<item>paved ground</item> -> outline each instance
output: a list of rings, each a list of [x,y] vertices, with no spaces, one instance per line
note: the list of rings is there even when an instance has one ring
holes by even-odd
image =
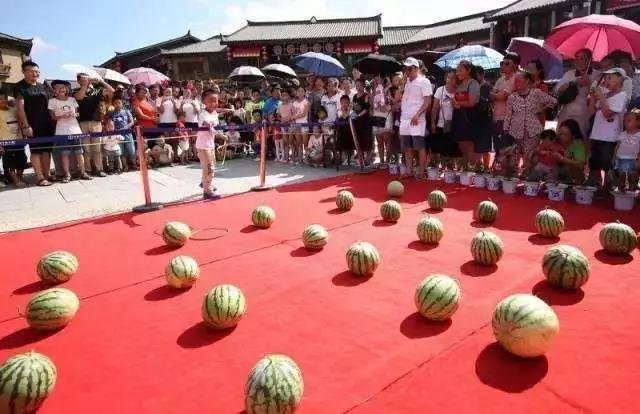
[[[0,232],[10,231],[42,226],[129,210],[134,206],[142,204],[144,200],[140,176],[139,172],[130,172],[119,175],[112,175],[105,178],[96,178],[91,181],[73,181],[67,184],[56,183],[50,187],[42,187],[32,186],[24,189],[0,188]],[[184,166],[168,167],[149,171],[153,201],[164,202],[199,199],[202,190],[198,187],[201,172],[197,163]],[[257,171],[258,163],[248,159],[235,159],[227,162],[216,174],[216,184],[220,193],[224,195],[246,192],[258,183]],[[326,178],[344,174],[349,170],[337,171],[333,168],[317,168],[270,163],[268,168],[267,183],[274,185],[280,185]]]

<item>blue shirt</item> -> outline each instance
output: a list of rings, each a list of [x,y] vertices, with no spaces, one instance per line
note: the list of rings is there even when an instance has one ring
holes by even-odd
[[[110,116],[114,123],[115,130],[120,130],[127,129],[128,125],[132,122],[133,117],[130,111],[126,109],[122,109],[118,111],[113,111]]]
[[[272,97],[270,97],[265,101],[262,109],[263,115],[266,118],[269,114],[274,113],[276,112],[281,102],[281,101]]]

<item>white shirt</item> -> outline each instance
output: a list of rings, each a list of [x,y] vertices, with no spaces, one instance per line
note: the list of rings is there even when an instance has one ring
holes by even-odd
[[[177,122],[177,116],[174,109],[174,105],[172,100],[165,100],[158,105],[158,108],[164,107],[164,111],[161,113],[159,113],[159,123],[173,123]]]
[[[196,149],[215,149],[214,134],[210,131],[198,131],[197,134],[196,145]],[[209,112],[204,108],[200,113],[198,119],[198,123],[200,127],[216,126],[219,125],[219,120],[217,111]]]
[[[617,141],[620,143],[617,149],[616,156],[621,159],[636,159],[640,151],[640,130],[633,134],[631,134],[626,131],[622,131],[618,136]]]
[[[418,75],[414,80],[407,79],[405,85],[401,103],[400,135],[419,136],[425,136],[426,130],[426,117],[420,116],[417,125],[411,125],[411,120],[416,114],[422,106],[424,102],[424,98],[433,95],[432,86],[429,80],[422,75]]]
[[[198,123],[198,113],[195,111],[201,107],[198,101],[190,99],[191,100],[184,100],[183,102],[182,109],[185,114],[185,122],[190,123]]]
[[[55,134],[60,135],[81,134],[82,132],[76,117],[78,105],[76,100],[69,96],[66,100],[62,100],[55,98],[50,99],[48,102],[48,110],[53,111],[56,116],[60,116],[66,114],[72,114],[72,117],[68,118],[62,118],[57,120]]]
[[[119,150],[119,145],[123,140],[124,142],[124,137],[121,135],[110,135],[112,136],[107,136],[102,138],[102,144],[103,144],[106,151],[115,151]]]
[[[626,93],[624,91],[620,91],[614,95],[607,98],[606,100],[610,110],[614,113],[612,120],[608,121],[599,108],[596,112],[590,138],[594,140],[609,142],[616,142],[619,134],[622,130],[622,120],[628,100]]]
[[[338,91],[332,96],[324,95],[321,100],[321,105],[327,110],[327,115],[326,122],[334,123],[337,118],[338,109],[340,105],[340,99],[343,94]]]
[[[453,111],[452,100],[455,96],[455,92],[448,92],[445,86],[440,86],[436,91],[433,97],[439,101],[440,108],[438,116],[437,127],[444,127],[445,120],[449,121],[452,120]]]

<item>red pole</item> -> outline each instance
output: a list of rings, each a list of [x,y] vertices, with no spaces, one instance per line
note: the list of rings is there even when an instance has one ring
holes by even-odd
[[[260,159],[259,174],[260,184],[257,186],[252,188],[253,191],[263,191],[268,190],[273,187],[266,185],[266,165],[267,143],[267,139],[264,124],[261,126],[259,134],[260,136]]]
[[[133,210],[137,212],[145,212],[158,210],[164,206],[159,203],[153,203],[151,200],[147,161],[145,152],[146,144],[141,127],[136,125],[135,131],[136,137],[137,151],[140,167],[140,173],[143,187],[145,203],[144,205],[134,207]]]

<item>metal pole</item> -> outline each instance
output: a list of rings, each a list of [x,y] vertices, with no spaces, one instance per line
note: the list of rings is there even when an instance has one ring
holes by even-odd
[[[145,152],[146,143],[143,136],[142,129],[140,126],[136,126],[135,130],[136,138],[137,150],[140,166],[140,173],[144,192],[145,204],[133,208],[133,212],[141,212],[141,213],[159,210],[164,206],[160,203],[152,203],[151,198],[147,164]]]
[[[259,133],[260,135],[260,159],[259,176],[260,184],[257,186],[251,188],[252,191],[264,191],[269,190],[273,188],[272,186],[266,184],[266,164],[267,144],[267,140],[264,123],[263,123]]]

